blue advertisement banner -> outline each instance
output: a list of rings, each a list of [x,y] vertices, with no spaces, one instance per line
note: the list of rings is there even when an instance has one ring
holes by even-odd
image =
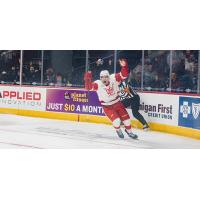
[[[179,116],[178,125],[181,126],[197,129],[199,129],[200,131],[200,98],[192,97],[186,97],[180,96],[179,99]]]

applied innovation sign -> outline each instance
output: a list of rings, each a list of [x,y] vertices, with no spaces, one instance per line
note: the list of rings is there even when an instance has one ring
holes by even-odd
[[[181,126],[198,129],[200,130],[200,98],[190,97],[184,97],[180,96],[179,99],[179,118],[178,125]]]

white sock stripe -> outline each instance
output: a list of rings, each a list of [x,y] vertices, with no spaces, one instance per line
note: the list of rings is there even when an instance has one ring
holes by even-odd
[[[113,122],[113,126],[116,127],[120,127],[120,124],[121,122],[119,118],[115,119]]]
[[[124,120],[123,122],[125,126],[130,126],[131,125],[130,120],[131,119],[126,119],[128,120]]]

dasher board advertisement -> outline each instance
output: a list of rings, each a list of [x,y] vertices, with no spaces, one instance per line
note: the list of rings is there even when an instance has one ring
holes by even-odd
[[[45,111],[46,105],[46,89],[44,88],[23,87],[16,86],[18,87],[10,86],[0,86],[0,107],[3,108],[10,108],[26,110],[36,110]]]
[[[60,89],[47,89],[46,109],[47,111],[60,112],[71,113],[82,114],[86,114],[104,116],[104,114],[102,106],[101,106],[96,93],[97,92],[80,90]]]
[[[178,112],[179,96],[177,95],[157,94],[149,93],[139,93],[140,97],[140,108],[139,112],[143,115],[148,122],[152,122],[164,124],[177,126],[178,124]],[[129,112],[131,115],[132,116],[131,112],[129,110]]]

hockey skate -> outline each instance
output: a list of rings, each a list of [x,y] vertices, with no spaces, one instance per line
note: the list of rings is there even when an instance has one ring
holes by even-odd
[[[146,124],[143,126],[143,130],[146,131],[150,130],[150,128],[148,124]]]
[[[117,129],[119,130],[116,130],[118,137],[119,137],[123,139],[124,137],[124,135],[121,129]]]
[[[134,139],[138,139],[138,137],[135,133],[134,135],[131,131],[130,134],[125,128],[125,131],[130,138]]]

